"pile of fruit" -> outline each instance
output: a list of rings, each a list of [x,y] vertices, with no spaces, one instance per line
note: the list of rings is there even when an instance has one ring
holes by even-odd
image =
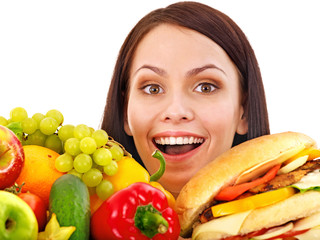
[[[101,129],[96,130],[84,124],[74,125],[64,123],[64,116],[57,110],[51,110],[44,114],[36,113],[30,117],[24,108],[19,107],[12,109],[8,118],[0,117],[0,204],[5,214],[15,208],[12,212],[25,212],[19,217],[15,216],[11,218],[5,219],[5,224],[1,226],[1,210],[0,214],[0,239],[89,239],[89,237],[96,239],[122,239],[131,238],[133,233],[126,233],[129,229],[124,229],[123,233],[118,229],[124,222],[110,220],[114,216],[116,211],[124,213],[135,197],[139,199],[148,197],[142,195],[147,194],[150,198],[147,210],[138,210],[143,212],[150,211],[158,220],[159,215],[168,216],[167,220],[161,219],[161,228],[164,232],[158,232],[160,222],[154,228],[150,225],[142,226],[133,224],[130,229],[140,228],[133,232],[138,235],[137,239],[148,239],[161,234],[167,239],[178,239],[180,227],[177,216],[173,209],[174,197],[155,181],[163,174],[165,163],[161,154],[157,153],[154,157],[158,158],[163,166],[155,176],[150,176],[146,170],[140,166],[122,146]],[[138,182],[135,196],[131,196],[128,203],[128,196],[120,198],[133,190],[125,190]],[[159,198],[157,206],[149,210],[154,198]],[[126,218],[136,218],[130,215],[119,217],[122,221]],[[117,230],[121,232],[122,237],[113,235]],[[131,208],[140,208],[138,203]],[[162,210],[158,209],[162,200]]]
[[[90,186],[90,192],[96,192],[99,198],[103,200],[107,199],[113,192],[113,187],[110,181],[103,179],[103,174],[110,176],[114,175],[118,169],[117,163],[124,155],[124,149],[116,142],[111,140],[106,132],[103,129],[95,130],[84,124],[80,124],[76,126],[69,124],[64,125],[64,115],[59,111],[54,109],[49,111],[45,114],[40,113],[36,113],[29,117],[27,112],[23,107],[18,107],[11,110],[9,119],[0,116],[0,124],[10,126],[11,123],[16,130],[20,126],[22,131],[19,134],[23,145],[36,145],[48,148],[60,154],[55,161],[55,168],[60,172],[73,174],[80,177],[89,188]]]

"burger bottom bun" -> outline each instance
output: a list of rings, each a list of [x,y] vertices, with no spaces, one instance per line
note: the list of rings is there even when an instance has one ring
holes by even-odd
[[[239,232],[240,235],[244,235],[251,232],[259,230],[263,228],[269,228],[282,225],[288,222],[300,219],[311,215],[315,213],[320,212],[320,192],[316,191],[310,191],[303,193],[299,193],[292,196],[285,200],[272,205],[260,208],[254,210],[247,216],[242,225]],[[208,231],[197,234],[196,240],[209,240],[220,239],[230,236],[223,233],[212,232],[208,232]],[[194,229],[194,233],[201,231],[200,227],[204,224],[200,224]]]

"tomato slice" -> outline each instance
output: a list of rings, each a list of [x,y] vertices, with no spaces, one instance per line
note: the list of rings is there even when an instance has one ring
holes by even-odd
[[[281,239],[289,237],[291,237],[302,234],[310,230],[311,229],[307,229],[303,230],[297,230],[299,231],[292,230],[282,234],[268,239],[268,240],[277,239]]]
[[[221,239],[224,240],[242,240],[245,238],[242,236],[238,235],[236,236],[232,236],[225,238]]]
[[[235,236],[231,236],[223,239],[224,240],[243,240],[250,239],[253,237],[257,236],[262,235],[272,228],[266,229],[268,228],[263,228],[263,229],[249,233],[249,234],[243,236],[239,235]],[[310,230],[311,229],[304,229],[306,230],[302,230],[296,231],[292,230],[285,233],[268,239],[269,240],[282,239],[290,237],[293,237],[304,233]]]
[[[212,206],[211,210],[214,217],[219,217],[246,211],[257,208],[267,206],[286,199],[295,194],[295,189],[291,187],[282,188],[272,191],[266,192],[241,199]]]
[[[229,201],[233,200],[240,195],[250,189],[259,185],[263,183],[268,182],[274,178],[280,168],[281,164],[278,164],[269,170],[263,177],[259,178],[247,183],[244,183],[233,186],[229,186],[225,188],[221,191],[215,196],[215,199],[219,201]]]
[[[258,230],[250,233],[246,235],[246,237],[251,238],[255,236],[258,236],[263,234],[267,232],[269,229],[265,228]]]

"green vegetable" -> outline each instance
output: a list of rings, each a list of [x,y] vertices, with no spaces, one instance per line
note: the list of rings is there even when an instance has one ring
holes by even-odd
[[[291,186],[297,189],[302,193],[312,190],[315,191],[320,191],[320,185],[319,187],[320,177],[320,170],[318,169],[314,171],[309,173],[303,177],[300,181]]]
[[[8,128],[13,132],[14,132],[16,136],[17,136],[20,141],[22,141],[23,133],[23,131],[22,126],[20,122],[12,122],[7,125],[5,126]]]
[[[313,190],[314,191],[320,191],[320,187],[319,186],[306,188],[300,188],[294,185],[291,186],[297,189],[302,193]]]
[[[153,154],[152,155],[152,156],[160,161],[160,166],[159,170],[150,177],[150,182],[154,182],[159,180],[164,173],[166,165],[166,164],[165,160],[162,154],[159,150],[155,150]]]
[[[89,239],[90,233],[90,199],[88,190],[86,186],[81,179],[71,174],[65,174],[57,179],[52,186],[50,194],[49,202],[49,206],[50,214],[55,213],[59,222],[60,226],[75,226],[76,228],[75,232],[71,236],[70,240],[85,240]]]

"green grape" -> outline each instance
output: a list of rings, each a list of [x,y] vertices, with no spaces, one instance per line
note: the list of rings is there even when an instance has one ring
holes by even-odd
[[[62,146],[62,142],[56,134],[55,134],[48,136],[46,139],[44,146],[58,153],[62,153],[63,148]]]
[[[108,198],[114,193],[114,189],[112,183],[110,181],[103,179],[96,187],[96,192],[99,198],[103,200],[106,200]]]
[[[37,128],[39,128],[41,120],[45,118],[45,116],[41,113],[35,113],[32,117],[37,123]]]
[[[23,108],[21,107],[17,107],[13,109],[10,112],[10,118],[11,118],[13,122],[20,122],[26,118],[28,117],[27,111]]]
[[[5,118],[1,116],[0,117],[0,125],[5,126],[8,124],[8,120]]]
[[[80,144],[80,149],[83,153],[90,154],[94,153],[97,148],[97,145],[95,141],[92,137],[83,137],[85,138],[81,139]]]
[[[59,111],[55,109],[51,109],[53,110],[49,110],[46,114],[45,116],[47,117],[51,117],[55,119],[58,123],[59,126],[62,125],[63,121],[64,121],[64,117],[62,113]]]
[[[59,128],[58,135],[59,137],[64,143],[67,139],[72,138],[74,137],[73,131],[74,133],[74,126],[70,124],[65,125],[61,126],[60,130]]]
[[[46,135],[50,135],[54,134],[57,129],[59,125],[57,121],[54,118],[50,117],[46,117],[42,120],[41,121],[39,127],[40,131]]]
[[[111,163],[103,167],[104,173],[108,175],[108,176],[112,176],[116,174],[118,171],[118,165],[116,161],[111,161]]]
[[[72,170],[73,168],[73,157],[70,155],[66,153],[64,153],[56,158],[55,163],[55,167],[58,171],[63,172],[68,172]]]
[[[114,160],[117,161],[122,160],[120,159],[124,156],[124,152],[123,150],[120,146],[116,145],[114,145],[109,148],[109,149],[111,152]]]
[[[26,119],[22,120],[21,125],[24,133],[28,134],[32,134],[33,133],[38,129],[38,125],[36,121],[32,118],[24,118]]]
[[[79,139],[75,138],[71,138],[67,139],[64,145],[64,148],[65,152],[73,156],[75,156],[81,153],[80,147],[80,143]]]
[[[92,137],[96,142],[97,143],[97,147],[99,148],[105,145],[108,141],[108,136],[107,132],[101,129],[100,129],[98,130],[97,130],[92,133]]]
[[[82,175],[84,174],[77,172],[74,168],[72,169],[69,171],[68,170],[68,174],[71,174],[76,176],[80,178],[81,179],[82,179]]]
[[[111,163],[112,159],[112,154],[109,149],[103,148],[98,148],[93,154],[93,160],[96,164],[101,166],[105,166]]]
[[[79,138],[77,139],[81,139],[85,137],[90,137],[91,135],[91,131],[89,127],[87,125],[83,124],[81,124],[77,125],[74,129],[74,137]]]
[[[35,145],[44,146],[46,138],[48,137],[42,133],[38,128],[33,134],[28,135],[26,140],[24,141],[24,145]]]
[[[102,180],[103,177],[101,172],[97,169],[96,168],[92,168],[88,170],[88,171],[83,174],[82,179],[85,184],[89,187],[94,187],[98,185]]]
[[[91,169],[92,165],[92,158],[87,154],[82,153],[78,155],[77,155],[74,160],[73,165],[74,169],[80,173],[84,173]]]

